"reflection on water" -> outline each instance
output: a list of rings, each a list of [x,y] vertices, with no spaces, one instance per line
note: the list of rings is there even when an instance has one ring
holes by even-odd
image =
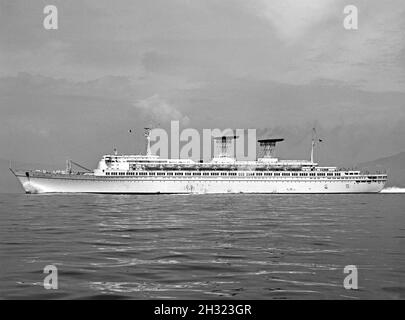
[[[399,194],[359,195],[188,195],[166,196],[104,195],[0,195],[0,298],[98,298],[103,297],[145,299],[153,298],[166,299],[309,299],[336,298],[340,299],[405,298],[405,218],[404,214],[405,198]],[[44,265],[55,264],[59,272],[59,290],[45,290],[42,285]],[[343,267],[350,264],[357,265],[359,274],[359,291],[343,289]]]

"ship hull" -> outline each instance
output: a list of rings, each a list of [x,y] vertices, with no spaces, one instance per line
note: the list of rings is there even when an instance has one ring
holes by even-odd
[[[123,194],[191,194],[258,193],[280,194],[341,193],[379,193],[385,185],[385,180],[373,181],[365,181],[328,179],[246,179],[234,178],[230,179],[222,178],[211,179],[207,178],[180,179],[170,178],[117,178],[77,175],[30,175],[14,172],[26,193],[100,193]]]

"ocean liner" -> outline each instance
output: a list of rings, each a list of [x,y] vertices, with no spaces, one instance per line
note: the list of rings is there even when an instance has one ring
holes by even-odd
[[[275,145],[285,139],[267,139],[257,140],[262,150],[262,156],[253,161],[238,160],[232,155],[231,148],[232,142],[238,136],[225,136],[215,137],[214,141],[219,151],[209,162],[197,162],[190,159],[163,159],[151,153],[150,138],[151,129],[145,128],[146,143],[146,154],[132,155],[119,155],[116,151],[112,154],[104,155],[98,164],[97,168],[89,172],[74,171],[72,167],[73,161],[68,160],[66,170],[55,171],[39,170],[24,170],[10,169],[20,182],[26,193],[105,193],[128,194],[185,194],[264,193],[377,193],[382,190],[387,180],[387,175],[379,173],[371,174],[357,170],[345,170],[334,167],[319,166],[314,160],[314,148],[316,141],[312,137],[311,160],[280,160],[274,156]]]

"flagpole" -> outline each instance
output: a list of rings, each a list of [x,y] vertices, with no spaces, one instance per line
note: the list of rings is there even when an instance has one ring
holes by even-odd
[[[133,130],[131,129],[128,130],[129,136],[129,146],[130,146],[132,141],[131,136],[131,135],[133,132]],[[134,151],[136,154],[135,150]]]
[[[314,151],[315,145],[316,131],[314,127],[313,129],[312,136],[311,151],[311,163],[314,163]]]

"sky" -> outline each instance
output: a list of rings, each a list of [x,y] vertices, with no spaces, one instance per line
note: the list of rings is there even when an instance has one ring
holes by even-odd
[[[286,139],[279,147],[277,154],[280,158],[309,158],[312,126],[316,126],[318,134],[323,140],[317,151],[317,160],[322,164],[350,166],[357,163],[395,154],[405,150],[405,2],[401,0],[215,0],[115,0],[60,1],[56,0],[0,0],[0,159],[63,166],[68,157],[93,168],[102,154],[109,153],[116,146],[121,153],[142,152],[144,147],[142,127],[149,126],[168,128],[171,120],[179,120],[182,128],[257,128],[259,137],[281,136]],[[355,5],[359,12],[359,30],[345,30],[343,8],[348,4]],[[52,4],[58,8],[58,30],[44,30],[44,6]],[[8,173],[0,172],[0,191]]]

